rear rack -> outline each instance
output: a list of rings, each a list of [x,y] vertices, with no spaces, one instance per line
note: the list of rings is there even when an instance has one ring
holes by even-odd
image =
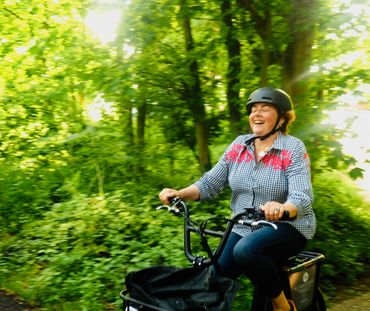
[[[312,303],[315,299],[315,296],[318,292],[319,274],[321,262],[325,257],[323,254],[314,252],[303,251],[290,259],[287,264],[283,267],[283,271],[288,275],[290,293],[295,303],[298,310],[306,311],[311,310]]]
[[[290,259],[289,260],[286,266],[284,266],[283,270],[289,273],[293,273],[299,271],[300,271],[304,268],[307,268],[314,264],[315,264],[325,259],[325,257],[323,254],[314,252],[306,251],[302,251],[301,253],[295,256]]]

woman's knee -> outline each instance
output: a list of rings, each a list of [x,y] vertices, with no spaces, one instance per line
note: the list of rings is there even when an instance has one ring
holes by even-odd
[[[245,266],[250,264],[256,261],[258,261],[258,258],[261,254],[260,248],[256,246],[248,240],[242,241],[244,240],[239,241],[234,248],[233,253],[234,260],[237,264],[241,266]]]

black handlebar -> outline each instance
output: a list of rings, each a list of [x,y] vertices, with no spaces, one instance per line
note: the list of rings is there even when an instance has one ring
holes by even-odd
[[[157,210],[164,208],[177,215],[183,214],[184,220],[184,251],[187,259],[195,265],[209,265],[216,262],[224,249],[226,242],[235,224],[238,224],[251,227],[264,226],[270,226],[277,230],[277,225],[272,222],[264,220],[264,215],[262,211],[258,213],[246,210],[245,212],[233,215],[233,217],[227,220],[227,225],[225,231],[223,232],[211,230],[204,228],[199,228],[194,225],[190,218],[189,208],[181,198],[174,198],[170,200],[171,206],[165,205],[157,207]],[[191,248],[191,242],[190,233],[193,232],[199,234],[203,243],[202,244],[208,254],[209,258],[197,256],[193,256]],[[222,239],[214,252],[211,252],[205,237],[206,235],[210,236],[218,237]],[[280,219],[285,220],[289,219],[289,211],[284,211],[283,217]]]

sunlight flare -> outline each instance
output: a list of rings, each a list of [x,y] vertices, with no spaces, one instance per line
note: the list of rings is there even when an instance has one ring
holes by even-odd
[[[120,12],[115,11],[99,12],[90,10],[85,19],[85,22],[88,27],[93,35],[103,43],[108,43],[114,41],[116,37],[117,31],[117,26],[121,17]]]

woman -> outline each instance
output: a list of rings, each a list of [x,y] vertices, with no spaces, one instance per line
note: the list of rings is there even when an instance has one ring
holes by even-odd
[[[279,265],[290,257],[299,253],[304,247],[308,239],[312,238],[315,232],[316,224],[315,216],[311,205],[313,198],[310,174],[309,161],[304,144],[298,139],[287,134],[288,127],[295,117],[292,108],[292,101],[288,94],[278,88],[265,87],[252,92],[247,103],[247,110],[252,134],[238,136],[228,147],[215,166],[195,183],[181,190],[166,188],[159,193],[160,200],[166,204],[171,197],[179,197],[186,200],[201,200],[215,197],[226,185],[232,189],[231,208],[234,214],[242,212],[247,208],[262,209],[267,220],[276,222],[278,230],[266,226],[252,232],[248,227],[236,226],[233,231],[218,262],[220,274],[235,278],[242,274],[247,275],[272,301],[275,310],[296,310],[293,302],[285,297],[279,274]],[[289,212],[290,220],[281,219],[285,211]]]

